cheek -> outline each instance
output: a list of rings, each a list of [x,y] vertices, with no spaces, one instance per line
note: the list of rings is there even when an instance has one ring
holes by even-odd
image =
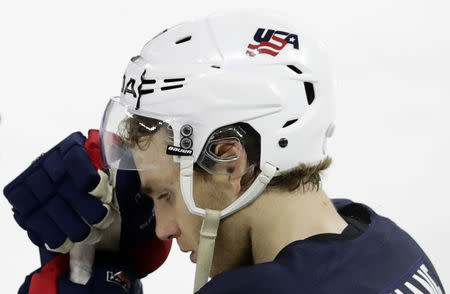
[[[193,186],[194,199],[197,207],[205,209],[222,210],[232,203],[232,201],[228,192],[230,192],[229,187],[225,186],[223,183],[219,182],[205,181],[199,178],[196,182],[194,179],[194,188]]]
[[[181,230],[182,238],[188,239],[192,241],[198,242],[200,229],[202,222],[202,218],[199,216],[190,213],[185,203],[180,190],[180,193],[176,195],[174,206],[174,210],[176,215],[177,221]]]
[[[192,246],[198,246],[200,231],[203,219],[202,217],[190,213],[185,203],[181,192],[181,188],[178,180],[174,191],[176,195],[174,203],[173,203],[178,225],[179,225],[181,232],[181,239],[183,243],[188,243]],[[220,210],[224,208],[229,204],[225,201],[227,197],[224,193],[224,188],[218,184],[204,181],[199,175],[194,173],[194,179],[193,188],[194,200],[197,207],[205,209],[206,208]]]

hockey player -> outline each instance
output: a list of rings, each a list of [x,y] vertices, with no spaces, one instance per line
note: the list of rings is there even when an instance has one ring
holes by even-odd
[[[331,164],[325,145],[334,130],[333,80],[326,55],[310,36],[288,23],[282,15],[262,11],[254,12],[241,11],[232,13],[218,13],[203,19],[183,23],[162,32],[145,45],[140,54],[132,58],[125,73],[120,97],[112,98],[106,108],[100,130],[101,166],[97,163],[98,176],[88,163],[89,159],[80,146],[86,145],[80,134],[71,136],[56,147],[58,157],[51,151],[5,189],[5,194],[14,206],[16,218],[35,240],[49,250],[66,252],[83,242],[101,247],[92,235],[109,236],[109,213],[113,199],[118,199],[121,219],[132,219],[129,212],[135,205],[121,205],[136,194],[153,200],[157,238],[163,241],[177,240],[182,251],[191,252],[190,259],[197,264],[194,292],[201,293],[445,293],[431,261],[411,237],[387,218],[381,216],[365,205],[344,199],[329,199],[321,187],[320,172]],[[127,238],[116,230],[115,239],[120,239],[120,254],[97,252],[87,285],[78,285],[69,281],[66,264],[53,278],[56,293],[95,293],[106,293],[108,286],[119,285],[124,292],[139,288],[138,278],[148,273],[139,274],[130,255],[122,254]],[[146,256],[165,256],[160,243],[146,251]],[[62,216],[56,211],[63,206],[67,212],[66,202],[73,207],[73,217]],[[108,261],[127,275],[110,274]],[[59,255],[50,260],[60,270],[58,265],[66,255]],[[124,232],[135,226],[122,224],[119,231]],[[140,193],[125,184],[138,183]],[[44,224],[54,225],[53,230],[41,231]],[[22,200],[37,197],[34,205]],[[35,216],[41,205],[46,213]],[[86,199],[97,200],[91,207]],[[134,179],[124,181],[124,174]]]

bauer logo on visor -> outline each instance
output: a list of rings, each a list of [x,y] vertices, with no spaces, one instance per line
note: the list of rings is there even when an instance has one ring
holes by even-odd
[[[253,38],[256,44],[249,44],[247,48],[246,54],[252,57],[258,54],[268,54],[272,56],[277,56],[280,51],[287,45],[285,44],[291,44],[295,49],[299,50],[298,37],[296,34],[292,34],[287,32],[280,31],[276,31],[271,29],[258,28]]]
[[[193,153],[192,149],[184,149],[176,146],[168,145],[166,150],[166,154],[171,155],[185,156],[189,156],[193,154]]]

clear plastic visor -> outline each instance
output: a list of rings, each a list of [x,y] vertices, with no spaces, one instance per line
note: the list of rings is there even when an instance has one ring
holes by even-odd
[[[179,164],[173,161],[173,155],[166,154],[166,150],[167,146],[173,144],[173,133],[172,128],[168,122],[149,116],[143,116],[134,114],[132,109],[120,103],[120,99],[116,97],[110,100],[105,110],[100,129],[100,141],[102,158],[104,167],[108,169],[139,170],[153,170],[173,168],[173,164]]]
[[[103,163],[106,169],[145,170],[165,170],[180,166],[178,155],[174,155],[167,149],[174,148],[182,151],[191,150],[193,143],[189,136],[195,131],[190,125],[181,123],[175,125],[182,125],[181,130],[175,130],[183,134],[179,144],[174,144],[174,138],[173,134],[175,127],[171,127],[177,119],[173,118],[158,119],[154,116],[153,118],[147,110],[145,116],[135,114],[131,108],[122,104],[118,98],[112,98],[106,108],[100,130],[100,140]],[[252,145],[249,134],[238,125],[231,125],[222,127],[212,132],[205,142],[196,162],[201,168],[211,174],[224,175],[235,177],[242,176],[255,167],[258,160],[247,147]],[[183,130],[183,126],[189,126],[188,130]]]

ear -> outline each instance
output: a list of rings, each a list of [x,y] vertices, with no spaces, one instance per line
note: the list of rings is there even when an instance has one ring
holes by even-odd
[[[215,148],[215,154],[223,159],[233,157],[238,158],[230,163],[225,163],[225,167],[227,171],[233,173],[226,179],[231,185],[233,189],[234,195],[238,196],[241,189],[241,180],[248,166],[247,154],[242,144],[238,142],[231,140],[225,140],[218,143]]]

